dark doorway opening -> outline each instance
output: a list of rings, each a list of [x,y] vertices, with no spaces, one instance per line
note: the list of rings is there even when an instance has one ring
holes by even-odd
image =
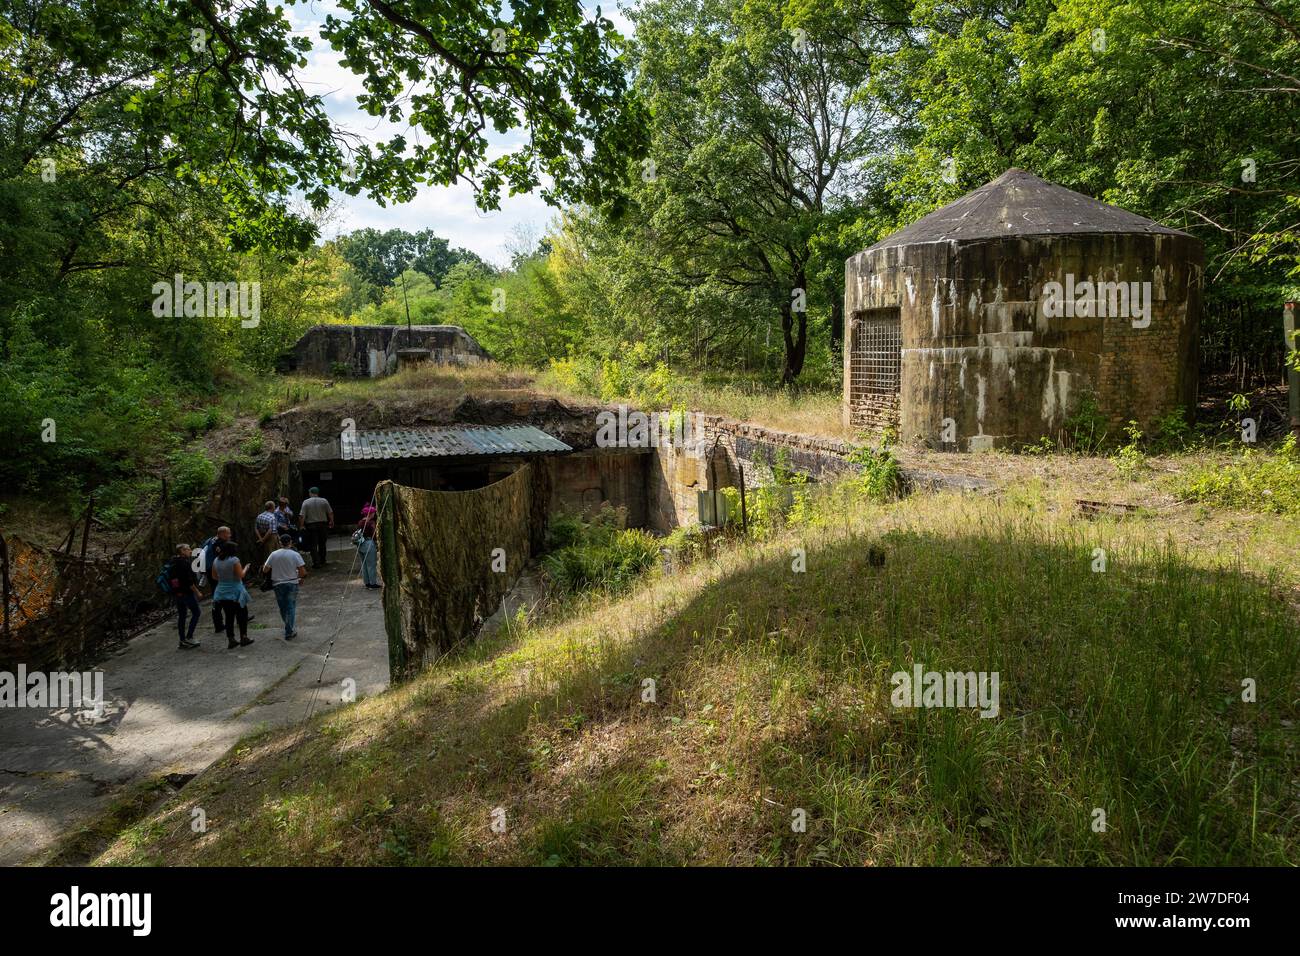
[[[426,460],[390,463],[378,466],[318,469],[301,466],[300,497],[290,503],[297,511],[313,485],[319,488],[334,510],[336,527],[355,525],[359,520],[362,507],[373,500],[375,486],[385,480],[391,480],[407,486],[429,490],[465,491],[483,487],[509,475],[518,468],[519,462],[494,459],[465,462],[443,462],[431,463]]]

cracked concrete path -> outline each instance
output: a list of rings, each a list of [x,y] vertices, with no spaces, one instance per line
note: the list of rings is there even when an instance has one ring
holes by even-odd
[[[374,694],[388,687],[388,657],[378,590],[365,590],[356,569],[347,570],[354,553],[346,538],[331,542],[330,567],[309,574],[298,599],[298,639],[286,643],[273,593],[252,592],[251,646],[227,651],[225,635],[214,635],[209,602],[204,601],[196,638],[202,645],[198,650],[178,651],[175,618],[144,633],[98,665],[103,674],[106,709],[98,722],[74,711],[0,708],[0,865],[19,864],[47,850],[64,833],[96,816],[130,785],[160,774],[197,774],[225,753],[239,738],[259,728],[301,722],[315,698],[315,712],[339,706],[344,680],[353,679],[358,697]],[[319,686],[317,681],[329,642],[338,634]]]

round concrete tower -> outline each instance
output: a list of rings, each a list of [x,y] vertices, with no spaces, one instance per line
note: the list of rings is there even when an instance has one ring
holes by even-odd
[[[1089,398],[1116,430],[1131,418],[1143,424],[1195,401],[1203,251],[1196,238],[1014,169],[847,260],[843,415],[847,425],[897,427],[901,440],[954,450],[1011,447],[1058,435]]]

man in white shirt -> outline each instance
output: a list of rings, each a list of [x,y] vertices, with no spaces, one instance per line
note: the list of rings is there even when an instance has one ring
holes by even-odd
[[[296,608],[299,585],[306,575],[305,561],[292,546],[292,537],[283,533],[280,537],[281,547],[270,554],[262,568],[263,573],[269,573],[284,626],[284,637],[286,641],[293,640],[298,635],[295,628]]]

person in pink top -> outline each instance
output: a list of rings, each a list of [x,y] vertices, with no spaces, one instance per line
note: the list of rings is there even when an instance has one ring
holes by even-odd
[[[367,589],[377,589],[381,587],[377,570],[377,544],[376,540],[377,528],[377,509],[368,502],[362,509],[360,522],[357,527],[358,540],[357,545],[360,554],[363,581]]]

